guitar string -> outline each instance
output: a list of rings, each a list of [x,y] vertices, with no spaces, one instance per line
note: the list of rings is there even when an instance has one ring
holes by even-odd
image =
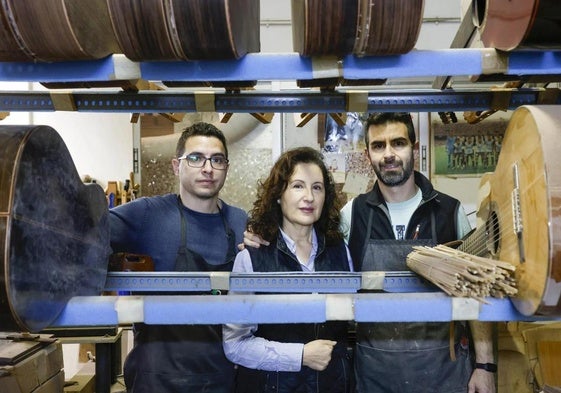
[[[492,221],[492,226],[487,229],[483,227],[476,228],[475,232],[470,236],[463,240],[468,244],[459,247],[464,251],[474,244],[479,245],[471,249],[474,255],[482,255],[483,250],[487,255],[489,242],[492,244],[500,243],[500,239],[504,239],[506,233],[514,230],[514,224],[506,225],[501,225],[501,223],[512,221],[512,214],[513,209],[512,205],[512,201],[504,201],[495,209],[490,210],[498,212],[498,217]],[[537,182],[545,179],[545,173],[532,180],[527,186],[520,190],[522,199],[526,192],[536,185]],[[517,240],[511,246],[504,248],[499,244],[501,254],[510,254],[519,247]],[[524,218],[521,224],[524,225]],[[514,261],[504,261],[512,263]],[[516,236],[513,232],[512,236]],[[487,220],[484,225],[489,221]]]

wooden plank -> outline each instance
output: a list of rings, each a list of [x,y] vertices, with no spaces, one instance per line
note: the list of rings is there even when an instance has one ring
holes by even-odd
[[[550,386],[561,386],[561,341],[540,341],[537,343],[538,349],[538,357],[542,375],[543,383]]]

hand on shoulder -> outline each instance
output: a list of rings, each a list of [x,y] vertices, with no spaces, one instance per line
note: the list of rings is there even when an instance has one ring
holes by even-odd
[[[262,245],[268,246],[270,243],[267,241],[263,239],[258,235],[247,230],[245,231],[244,232],[244,236],[243,243],[238,245],[238,250],[242,250],[247,246],[258,248]]]

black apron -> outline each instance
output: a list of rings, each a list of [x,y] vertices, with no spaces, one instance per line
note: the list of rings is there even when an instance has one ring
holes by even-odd
[[[234,365],[225,358],[222,345],[222,325],[156,325],[136,324],[135,329],[135,345],[125,362],[125,382],[128,392],[141,393],[182,393],[193,392],[216,393],[230,393],[234,391],[235,371]],[[228,241],[228,253],[223,264],[217,265],[210,264],[200,255],[186,247],[186,220],[182,211],[183,207],[179,206],[181,221],[181,241],[175,263],[175,271],[231,271],[236,253],[235,234],[228,224],[221,210],[220,211]]]
[[[408,322],[406,323],[358,323],[357,328],[357,344],[355,358],[356,385],[358,393],[442,393],[467,393],[467,386],[472,372],[466,323],[454,323]],[[362,271],[407,271],[406,256],[411,252],[414,245],[434,246],[436,242],[436,233],[433,216],[431,222],[433,239],[404,240],[386,239],[381,240],[369,239],[373,213],[371,210],[362,255]],[[455,361],[451,360],[451,345],[454,345]],[[451,344],[451,333],[455,337]]]

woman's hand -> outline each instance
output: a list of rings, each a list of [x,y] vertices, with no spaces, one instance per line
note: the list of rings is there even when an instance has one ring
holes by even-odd
[[[321,371],[325,370],[331,359],[331,355],[334,347],[337,342],[336,341],[326,340],[321,339],[309,342],[304,345],[303,354],[303,360],[302,364],[314,370]]]

